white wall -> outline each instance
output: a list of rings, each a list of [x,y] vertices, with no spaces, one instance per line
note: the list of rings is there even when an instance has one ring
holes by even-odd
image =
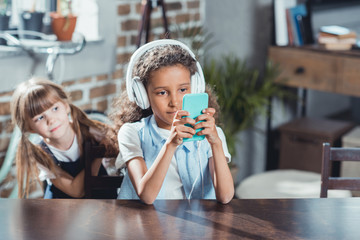
[[[271,0],[254,0],[250,1],[238,0],[225,0],[221,1],[215,0],[206,0],[205,28],[214,34],[213,40],[216,44],[209,52],[212,57],[217,57],[222,55],[231,53],[247,61],[250,66],[263,67],[267,54],[267,48],[271,40],[272,13],[271,8]],[[232,161],[239,167],[238,175],[234,182],[238,182],[245,177],[253,173],[265,170],[266,148],[266,136],[265,132],[266,126],[266,119],[260,117],[256,122],[257,131],[250,130],[239,133],[236,154]]]
[[[234,53],[240,57],[248,60],[250,64],[258,64],[263,65],[262,60],[266,57],[267,47],[270,42],[271,26],[271,19],[272,15],[271,8],[271,0],[254,0],[250,1],[240,0],[225,0],[221,1],[213,0],[206,0],[206,16],[205,27],[215,34],[214,39],[218,44],[210,51],[215,56],[230,53]]]

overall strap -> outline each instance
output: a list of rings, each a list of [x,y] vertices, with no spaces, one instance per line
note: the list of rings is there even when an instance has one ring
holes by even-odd
[[[57,160],[57,159],[51,151],[47,145],[44,141],[45,140],[42,140],[39,145],[40,145],[43,150],[52,157],[52,158],[57,166],[61,167],[61,162]]]

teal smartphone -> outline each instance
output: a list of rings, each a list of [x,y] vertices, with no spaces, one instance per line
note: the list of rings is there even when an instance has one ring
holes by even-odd
[[[202,110],[208,108],[208,98],[209,98],[207,93],[194,93],[192,94],[187,94],[183,96],[182,109],[188,111],[190,115],[184,117],[190,117],[194,119],[195,119],[200,115],[202,114]],[[206,137],[204,135],[200,135],[194,134],[192,138],[184,138],[183,140],[184,142],[189,141],[195,141],[202,140]],[[197,129],[196,132],[197,133],[203,129]],[[187,126],[192,127],[190,124],[186,124]],[[200,122],[200,121],[196,123],[196,124]]]

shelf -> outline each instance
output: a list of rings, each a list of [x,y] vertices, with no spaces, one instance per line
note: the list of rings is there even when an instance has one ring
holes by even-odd
[[[70,47],[78,45],[78,43],[71,42],[49,41],[45,40],[27,39],[23,39],[22,38],[21,43],[25,49],[31,50],[35,52],[36,53],[48,53],[46,49],[47,48],[60,47],[66,47],[70,48]],[[4,58],[16,56],[24,55],[27,53],[20,46],[10,45],[11,46],[5,45],[0,45],[0,58]],[[89,45],[98,44],[104,41],[104,39],[103,38],[99,38],[95,40],[86,41],[86,44]]]

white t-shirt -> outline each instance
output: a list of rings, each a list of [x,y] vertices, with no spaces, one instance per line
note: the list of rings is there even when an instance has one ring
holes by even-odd
[[[65,150],[61,150],[49,145],[44,141],[47,146],[57,159],[58,161],[65,162],[75,162],[80,156],[80,151],[76,135],[74,136],[73,142],[69,149]],[[41,164],[37,163],[37,166],[39,170],[39,179],[42,181],[47,180],[48,184],[50,180],[51,179],[55,179],[56,177],[54,173],[50,171],[51,170]]]
[[[143,153],[141,146],[141,142],[138,133],[141,127],[141,125],[137,123],[125,123],[120,129],[118,133],[119,154],[116,160],[116,167],[120,168],[125,166],[126,162],[136,157],[144,158]],[[183,185],[180,178],[176,160],[175,154],[172,159],[162,187],[165,188],[166,199],[185,199],[185,194],[183,189]],[[170,130],[163,129],[158,127],[155,120],[154,116],[151,116],[150,122],[154,128],[163,138],[167,139],[170,135]],[[229,163],[231,158],[228,150],[224,134],[221,128],[217,127],[217,131],[222,143],[225,155]],[[209,154],[210,158],[212,156],[212,152],[210,150]]]

